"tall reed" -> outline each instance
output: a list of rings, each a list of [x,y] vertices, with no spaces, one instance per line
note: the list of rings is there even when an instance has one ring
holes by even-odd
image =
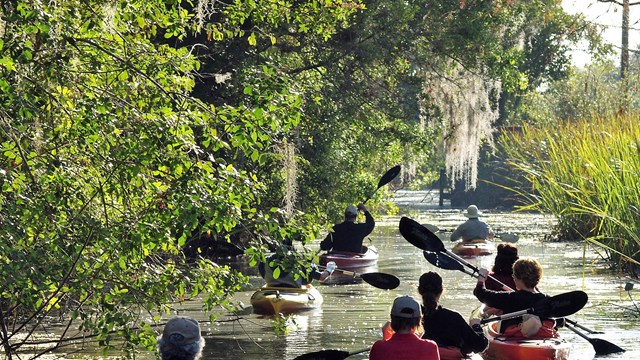
[[[588,120],[560,123],[553,127],[537,128],[525,126],[520,133],[503,133],[501,140],[511,165],[521,172],[531,188],[522,195],[529,200],[522,208],[537,210],[555,215],[558,219],[558,233],[563,235],[565,240],[585,240],[601,249],[600,254],[611,262],[630,262],[640,266],[640,183],[640,116],[619,116],[608,118],[593,118]]]

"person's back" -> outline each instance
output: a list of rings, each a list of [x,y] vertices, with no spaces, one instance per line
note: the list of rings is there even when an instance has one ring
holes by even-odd
[[[372,216],[363,204],[359,204],[357,208],[351,204],[345,211],[345,220],[341,223],[333,225],[332,230],[320,244],[320,249],[328,251],[361,253],[364,238],[372,232],[375,226],[375,221]],[[357,216],[358,210],[363,211],[366,220],[365,223],[355,223]]]
[[[479,353],[484,351],[488,345],[488,341],[480,327],[472,328],[458,312],[450,310],[438,305],[439,299],[443,291],[442,282],[440,275],[434,272],[428,272],[421,275],[419,282],[418,291],[421,295],[423,300],[423,314],[424,312],[423,325],[424,331],[422,338],[429,339],[435,341],[438,345],[458,348],[463,355],[467,355],[474,352]]]
[[[379,340],[374,343],[370,351],[369,360],[440,360],[438,348],[436,343],[430,340],[422,339],[416,334],[419,330],[422,319],[422,314],[420,306],[416,300],[409,296],[400,296],[395,299],[391,311],[391,321],[390,326],[394,333],[389,340]]]
[[[494,234],[489,225],[478,218],[480,213],[475,205],[470,205],[464,214],[468,219],[468,220],[456,228],[452,233],[450,237],[450,241],[456,241],[460,239],[465,242],[468,242],[474,240],[491,240],[494,238]]]

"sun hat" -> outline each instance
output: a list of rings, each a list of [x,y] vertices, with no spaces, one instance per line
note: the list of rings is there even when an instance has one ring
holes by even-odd
[[[168,321],[164,328],[162,338],[165,339],[172,337],[173,342],[179,345],[194,343],[200,339],[201,335],[199,323],[193,318],[182,316],[177,316]],[[182,338],[178,337],[171,335],[181,335]]]
[[[358,214],[358,210],[356,206],[352,205],[349,205],[345,210],[345,216],[355,216]]]
[[[405,318],[419,318],[422,314],[420,305],[413,297],[406,295],[395,298],[391,311],[391,315],[393,316]]]
[[[473,205],[470,205],[466,210],[464,214],[467,218],[478,218],[482,213],[478,211],[478,210],[477,206]]]

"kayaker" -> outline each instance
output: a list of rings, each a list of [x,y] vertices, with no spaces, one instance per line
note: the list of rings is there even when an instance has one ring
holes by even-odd
[[[487,280],[485,284],[487,289],[497,291],[511,291],[516,289],[516,285],[513,279],[513,263],[519,259],[517,247],[511,243],[500,243],[497,247],[497,254],[494,260],[494,264]],[[493,277],[508,287],[506,288],[490,277]]]
[[[161,360],[196,360],[200,358],[205,344],[205,340],[201,335],[200,327],[198,321],[192,318],[183,316],[178,316],[169,320],[165,326],[162,334],[157,340],[157,346]]]
[[[366,208],[361,202],[358,206],[349,205],[345,210],[344,222],[333,225],[332,230],[320,244],[320,249],[325,251],[363,253],[362,245],[364,238],[372,232],[375,226],[375,220]],[[359,210],[365,214],[365,223],[355,223]]]
[[[262,277],[265,281],[267,287],[272,287],[299,288],[310,283],[314,280],[322,281],[330,275],[331,275],[336,268],[336,262],[331,262],[327,263],[326,268],[320,272],[315,264],[311,264],[311,271],[307,273],[307,277],[303,276],[306,270],[307,269],[300,269],[297,278],[294,273],[286,272],[281,270],[277,279],[274,275],[274,270],[279,267],[282,268],[282,263],[278,261],[279,257],[278,253],[275,253],[267,258],[267,262],[268,266],[261,262],[258,266],[259,272]]]
[[[457,241],[461,239],[464,242],[470,242],[474,240],[493,240],[495,235],[490,226],[486,222],[479,220],[479,215],[481,215],[476,205],[470,205],[463,214],[469,219],[456,228],[452,233],[450,237],[450,241]]]
[[[458,348],[464,357],[472,353],[481,353],[488,347],[488,341],[484,334],[483,329],[477,324],[473,327],[468,324],[461,314],[455,311],[447,309],[438,304],[443,291],[442,278],[438,273],[432,272],[427,272],[422,274],[419,280],[418,291],[422,297],[423,305],[423,325],[424,331],[422,338],[433,340],[441,347],[451,347]]]
[[[516,290],[512,292],[487,290],[485,283],[489,272],[485,269],[480,269],[480,274],[473,294],[486,305],[500,310],[505,314],[527,309],[534,307],[548,296],[538,291],[537,287],[542,275],[542,267],[538,261],[530,257],[523,257],[513,263],[513,278]],[[499,332],[510,337],[557,337],[553,320],[541,319],[533,315],[524,315],[526,316],[502,320]]]
[[[420,338],[422,318],[422,313],[420,305],[415,299],[407,295],[395,298],[390,314],[390,326],[394,332],[390,339],[386,340],[382,339],[375,342],[370,350],[369,357],[370,360],[386,360],[390,359],[399,360],[439,360],[440,357],[437,344],[434,341]]]

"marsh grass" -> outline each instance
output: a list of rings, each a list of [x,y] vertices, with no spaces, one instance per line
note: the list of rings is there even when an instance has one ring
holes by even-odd
[[[564,240],[584,240],[596,247],[602,256],[613,264],[619,263],[628,268],[638,268],[640,256],[640,116],[594,118],[582,121],[559,124],[553,127],[538,128],[524,127],[519,134],[504,134],[501,139],[510,164],[522,173],[531,187],[527,193],[518,192],[528,200],[523,210],[537,210],[555,215],[558,219],[557,231]],[[635,266],[627,267],[631,262]]]

